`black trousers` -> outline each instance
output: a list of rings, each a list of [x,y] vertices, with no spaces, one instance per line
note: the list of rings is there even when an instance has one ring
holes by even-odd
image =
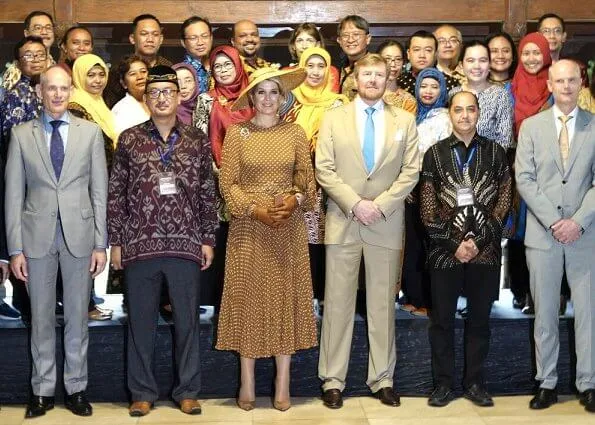
[[[426,307],[430,307],[430,289],[429,274],[426,267],[426,233],[423,225],[421,219],[420,209],[418,204],[405,203],[405,234],[404,255],[402,273],[402,283],[401,288],[408,302],[418,308]]]
[[[199,347],[199,317],[198,306],[200,270],[198,263],[188,260],[170,257],[135,261],[125,266],[126,289],[128,294],[128,326],[127,369],[128,387],[132,396],[132,401],[157,401],[159,394],[158,387],[153,371],[153,361],[158,318],[159,305],[162,283],[166,281],[172,308],[175,330],[174,352],[176,368],[176,376],[172,396],[176,402],[186,399],[197,399],[201,385]]]
[[[442,270],[431,270],[431,285],[432,307],[430,311],[430,319],[429,336],[432,354],[432,367],[434,384],[453,388],[455,371],[454,329],[457,300],[463,289],[467,297],[468,314],[465,321],[464,348],[465,369],[464,374],[463,385],[466,389],[475,383],[482,384],[482,366],[488,354],[490,337],[489,318],[492,305],[497,298],[499,290],[499,267],[470,264],[463,264],[454,268]]]

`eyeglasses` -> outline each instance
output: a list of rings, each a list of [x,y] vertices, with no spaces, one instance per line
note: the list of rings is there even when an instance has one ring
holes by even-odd
[[[200,40],[201,41],[208,41],[211,37],[211,35],[209,34],[202,34],[200,35],[193,35],[188,37],[184,37],[184,39],[193,43],[194,43]]]
[[[38,53],[34,54],[30,53],[24,53],[20,58],[27,62],[43,61],[47,59],[47,54],[45,53]]]
[[[163,94],[165,98],[173,98],[175,95],[179,90],[170,88],[166,88],[164,89],[153,89],[149,90],[146,92],[149,98],[153,99],[157,99],[159,98],[161,94]]]
[[[41,33],[44,29],[47,32],[53,32],[54,30],[54,26],[50,24],[44,26],[40,25],[36,25],[32,26],[30,30],[33,32]]]
[[[563,32],[562,28],[561,27],[557,27],[555,28],[544,28],[540,29],[540,33],[544,35],[550,35],[552,34],[557,35],[557,36],[562,34]]]
[[[383,56],[383,59],[388,63],[394,63],[398,64],[403,62],[403,58],[401,57]]]
[[[350,38],[357,42],[358,41],[359,41],[366,36],[366,32],[354,32],[352,33],[343,33],[338,37],[343,41],[349,41]]]
[[[224,71],[222,70],[226,70],[226,71],[231,69],[235,66],[234,65],[231,61],[227,61],[225,62],[213,65],[212,69],[213,71],[218,73]]]
[[[438,38],[437,40],[440,45],[445,45],[450,43],[452,45],[457,45],[461,42],[460,41],[457,37],[451,37],[449,38]]]

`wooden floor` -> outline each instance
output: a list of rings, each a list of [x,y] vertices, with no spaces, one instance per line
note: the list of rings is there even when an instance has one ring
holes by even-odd
[[[381,405],[379,401],[370,397],[360,397],[346,398],[344,408],[337,410],[331,410],[324,407],[320,399],[304,398],[292,398],[293,406],[288,412],[278,412],[272,408],[270,400],[266,398],[258,398],[256,410],[245,412],[236,407],[233,399],[206,400],[203,404],[203,414],[199,416],[189,416],[182,413],[170,403],[160,402],[148,416],[139,419],[128,417],[127,406],[123,404],[95,403],[93,416],[89,418],[79,418],[60,406],[49,412],[46,416],[32,420],[23,420],[24,406],[2,406],[0,413],[0,424],[7,425],[33,424],[37,425],[102,424],[110,425],[133,424],[166,424],[171,425],[191,423],[206,425],[259,425],[272,424],[295,425],[449,425],[514,425],[518,424],[557,425],[565,424],[580,425],[595,425],[595,415],[587,413],[575,397],[561,397],[560,403],[543,411],[533,411],[528,409],[529,396],[497,397],[493,408],[479,408],[464,399],[458,399],[445,408],[436,408],[428,407],[425,398],[403,398],[401,407],[393,408]]]

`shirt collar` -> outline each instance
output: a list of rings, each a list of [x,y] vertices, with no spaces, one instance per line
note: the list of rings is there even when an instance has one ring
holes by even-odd
[[[42,114],[44,125],[48,127],[52,127],[51,126],[50,122],[56,120],[56,119],[52,117],[44,110]],[[57,118],[57,119],[62,121],[67,124],[70,124],[70,116],[67,110],[62,115],[61,117]]]
[[[565,115],[559,108],[555,103],[552,107],[553,112],[555,117],[557,121],[560,117]],[[573,119],[577,117],[578,111],[578,106],[574,106],[576,107],[570,112],[569,116],[572,116]]]
[[[373,108],[377,111],[382,112],[384,109],[385,104],[382,98],[380,99],[374,104],[370,106],[361,99],[359,95],[357,95],[355,99],[356,106],[357,110],[362,112],[366,110],[369,106]]]
[[[163,140],[159,132],[152,119],[146,120],[147,130],[152,138],[155,138],[162,141],[167,142],[167,140]],[[180,129],[181,123],[176,117],[176,121],[170,133],[170,137],[175,134],[179,135],[181,134]]]
[[[450,148],[451,147],[455,147],[458,143],[461,143],[466,144],[456,136],[454,132],[449,136],[448,140]],[[469,144],[468,148],[470,148],[477,144],[481,141],[477,132],[476,132],[472,139],[470,144]]]

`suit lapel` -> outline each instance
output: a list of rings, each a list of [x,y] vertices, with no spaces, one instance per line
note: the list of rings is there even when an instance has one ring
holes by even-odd
[[[384,110],[385,128],[385,137],[384,144],[382,152],[374,169],[374,171],[378,170],[382,166],[388,155],[395,143],[396,127],[396,117],[393,110],[389,106],[385,104]]]
[[[575,129],[573,139],[570,144],[570,150],[565,175],[571,169],[579,154],[583,145],[585,140],[590,133],[588,130],[587,126],[589,122],[586,118],[586,114],[579,108],[578,111],[575,124]]]
[[[68,136],[66,148],[64,161],[61,173],[61,176],[64,176],[67,171],[69,166],[72,162],[77,152],[80,147],[80,140],[82,140],[79,136],[80,129],[80,125],[78,121],[70,114],[69,115],[70,122],[68,130]]]
[[[54,184],[57,184],[57,181],[54,169],[51,160],[45,136],[44,126],[43,124],[42,117],[34,120],[33,125],[33,134],[36,145],[40,155],[48,173],[50,176]]]
[[[551,119],[547,119],[543,120],[548,124],[545,124],[544,129],[545,133],[553,135],[553,137],[543,137],[544,140],[549,140],[548,145],[549,143],[550,150],[560,174],[564,176],[564,168],[562,164],[559,142],[557,134],[558,134],[555,122],[555,116],[552,109],[551,109],[546,113],[551,114]]]
[[[355,102],[352,102],[345,107],[345,112],[346,116],[345,118],[344,127],[347,137],[348,142],[350,146],[354,151],[355,156],[359,165],[367,175],[368,173],[365,164],[361,147],[362,146],[360,138],[360,134],[357,128],[356,121],[356,113]]]

